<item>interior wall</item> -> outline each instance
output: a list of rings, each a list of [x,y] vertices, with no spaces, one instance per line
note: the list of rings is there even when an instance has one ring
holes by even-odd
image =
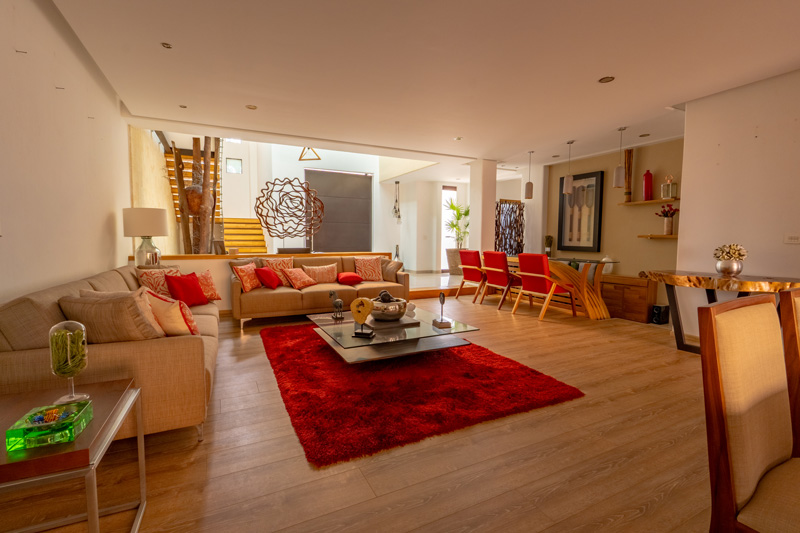
[[[652,204],[628,206],[618,205],[624,201],[624,188],[613,188],[613,173],[619,162],[619,152],[571,161],[571,170],[574,175],[597,171],[604,171],[603,207],[601,226],[601,243],[600,252],[581,252],[557,250],[560,180],[568,171],[569,162],[549,166],[546,233],[554,237],[555,243],[553,251],[555,257],[574,257],[588,259],[600,259],[607,255],[618,261],[614,266],[613,274],[636,277],[640,271],[656,269],[675,269],[678,240],[646,239],[636,236],[647,234],[663,234],[663,219],[655,215],[661,204]],[[641,200],[642,176],[648,168],[653,175],[654,198],[660,198],[660,187],[667,175],[673,175],[681,193],[682,186],[683,138],[672,141],[635,148],[633,155],[633,201]],[[675,232],[680,228],[683,210],[675,218]],[[659,293],[659,303],[666,303],[666,295],[662,286]],[[675,206],[680,208],[679,202],[675,202]]]
[[[131,206],[127,126],[121,117],[119,99],[52,3],[47,1],[7,0],[0,3],[0,68],[4,80],[0,105],[3,126],[0,130],[0,145],[4,147],[0,180],[0,302],[39,289],[87,276],[125,264],[132,248],[131,240],[122,234],[122,208]]]
[[[800,70],[690,102],[686,106],[686,142],[683,172],[687,179],[682,191],[683,218],[678,249],[677,267],[682,270],[714,272],[713,250],[718,246],[734,242],[743,245],[750,252],[744,263],[743,275],[800,277],[800,244],[783,244],[784,234],[800,235],[797,201],[800,196],[798,173],[800,158]],[[678,294],[686,333],[697,336],[697,306],[706,304],[704,291],[680,288]],[[720,300],[735,297],[732,293],[720,293]]]
[[[182,253],[179,246],[180,234],[175,214],[173,196],[164,155],[159,146],[154,140],[151,131],[129,126],[129,143],[131,178],[132,207],[162,208],[167,210],[168,235],[152,237],[154,242],[164,255],[170,255]],[[131,256],[141,241],[137,238],[131,238]]]
[[[521,183],[522,179],[516,178],[513,179],[498,181],[496,185],[496,195],[495,200],[499,200],[503,199],[510,200],[522,200]]]

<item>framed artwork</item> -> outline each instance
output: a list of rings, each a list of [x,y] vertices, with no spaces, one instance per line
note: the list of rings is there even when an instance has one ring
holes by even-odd
[[[573,176],[572,194],[563,194],[563,188],[564,176],[559,179],[559,213],[557,250],[599,252],[601,231],[603,196],[603,171],[597,171]]]

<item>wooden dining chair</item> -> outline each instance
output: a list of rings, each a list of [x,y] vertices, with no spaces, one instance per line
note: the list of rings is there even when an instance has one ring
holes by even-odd
[[[793,456],[800,456],[800,379],[791,377],[800,375],[800,289],[780,291],[780,317],[783,334],[784,354],[788,379],[788,386],[794,443],[793,450]]]
[[[519,267],[517,273],[521,280],[521,287],[511,314],[515,314],[523,296],[527,294],[531,307],[533,295],[545,297],[538,319],[542,321],[555,293],[569,296],[573,316],[577,315],[572,291],[572,287],[561,283],[550,276],[549,259],[545,254],[522,253],[518,255]]]
[[[502,293],[498,307],[498,311],[502,306],[511,288],[520,286],[521,282],[519,277],[509,271],[507,257],[505,252],[487,251],[483,253],[483,267],[486,277],[480,303],[482,304],[487,292],[490,287],[502,290]]]
[[[454,299],[457,299],[462,289],[466,285],[476,285],[477,287],[473,300],[473,304],[482,290],[486,277],[481,265],[481,261],[480,252],[475,250],[459,250],[459,252],[463,277]]]
[[[794,452],[786,368],[780,324],[776,311],[774,295],[763,294],[710,305],[698,309],[711,490],[711,532],[752,531],[797,531],[800,520],[800,460]],[[800,376],[795,375],[788,378],[796,381]]]

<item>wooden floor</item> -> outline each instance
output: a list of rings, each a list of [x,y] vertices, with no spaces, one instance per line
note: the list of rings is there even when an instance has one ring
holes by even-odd
[[[676,350],[668,329],[621,320],[592,321],[555,308],[540,322],[535,319],[540,307],[523,304],[515,317],[508,304],[497,312],[495,296],[481,305],[471,304],[471,298],[447,301],[446,314],[482,329],[463,335],[470,340],[583,390],[585,398],[478,425],[320,470],[308,464],[286,413],[258,333],[261,328],[291,321],[257,320],[247,322],[243,332],[231,318],[222,318],[216,379],[204,443],[197,443],[195,429],[178,430],[146,437],[148,502],[142,531],[267,532],[271,531],[448,532],[458,531],[545,532],[614,530],[650,532],[708,531],[710,498],[699,356]],[[81,485],[62,485],[55,491],[0,496],[0,531],[84,507]],[[115,442],[100,471],[101,505],[121,502],[137,493],[134,441]],[[103,531],[124,531],[131,526],[132,511],[101,519]],[[421,308],[438,310],[437,300],[416,301]],[[85,531],[84,525],[64,528],[59,531]]]

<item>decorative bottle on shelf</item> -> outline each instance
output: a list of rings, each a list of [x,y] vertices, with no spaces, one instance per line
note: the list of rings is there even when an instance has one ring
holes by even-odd
[[[673,184],[673,178],[672,174],[665,177],[666,183],[661,185],[661,195],[662,199],[673,199],[677,198],[677,184]]]
[[[644,201],[652,200],[653,198],[652,188],[653,180],[653,174],[647,169],[643,176],[643,187],[642,192]]]

